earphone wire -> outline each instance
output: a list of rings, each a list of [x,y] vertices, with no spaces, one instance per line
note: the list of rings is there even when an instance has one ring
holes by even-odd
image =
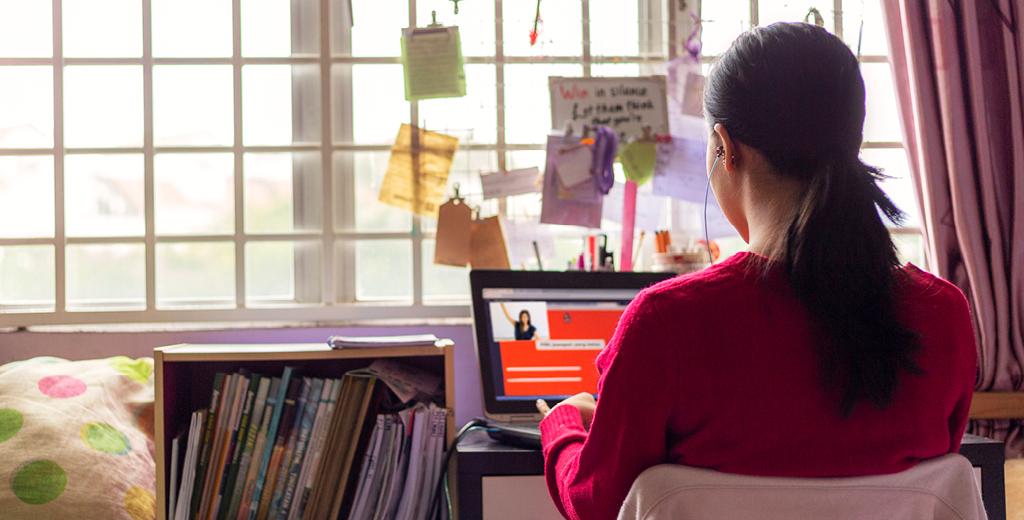
[[[711,169],[708,175],[704,200],[703,212],[705,243],[709,260],[709,264],[713,263],[713,256],[710,244],[707,215],[707,209],[709,197],[711,178],[721,157],[717,153]]]

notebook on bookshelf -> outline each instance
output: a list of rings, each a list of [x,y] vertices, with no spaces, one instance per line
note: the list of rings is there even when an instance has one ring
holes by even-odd
[[[243,369],[236,373],[218,373],[215,377],[208,407],[193,412],[188,428],[176,438],[172,447],[168,518],[177,520],[200,519],[387,519],[416,520],[428,518],[443,459],[446,410],[432,403],[401,407],[401,402],[375,373],[366,369],[350,371],[339,378],[304,377],[288,366],[277,376],[252,373]]]

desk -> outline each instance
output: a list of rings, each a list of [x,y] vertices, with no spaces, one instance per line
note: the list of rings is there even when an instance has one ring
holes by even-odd
[[[486,518],[490,520],[494,515],[485,516],[485,500],[492,501],[485,493],[485,477],[533,477],[525,478],[491,479],[493,481],[505,481],[505,486],[516,486],[512,493],[506,494],[517,499],[519,509],[512,509],[510,517],[524,518],[524,507],[540,507],[546,511],[543,518],[555,510],[543,485],[543,458],[540,451],[509,446],[493,441],[483,431],[470,433],[456,449],[458,474],[458,502],[459,518],[465,520]],[[990,520],[1005,520],[1004,447],[1002,442],[972,435],[965,435],[960,451],[981,473],[981,485],[984,503]],[[539,518],[543,516],[531,513],[528,517]],[[535,488],[545,490],[541,493],[531,491]],[[524,493],[524,487],[530,488],[531,493]],[[506,497],[498,496],[495,500],[502,501]]]

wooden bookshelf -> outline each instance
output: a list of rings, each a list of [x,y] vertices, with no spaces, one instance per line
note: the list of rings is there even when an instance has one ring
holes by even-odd
[[[448,445],[454,436],[454,345],[449,340],[441,340],[437,346],[413,347],[381,347],[335,350],[324,344],[182,344],[156,348],[154,352],[155,376],[155,428],[157,520],[166,520],[170,471],[170,448],[173,437],[188,427],[192,411],[208,407],[214,376],[217,372],[236,372],[243,367],[255,373],[279,375],[284,366],[295,366],[303,376],[324,377],[340,377],[347,371],[365,367],[379,358],[401,358],[405,362],[441,375],[444,387],[444,405],[448,411],[446,426]]]

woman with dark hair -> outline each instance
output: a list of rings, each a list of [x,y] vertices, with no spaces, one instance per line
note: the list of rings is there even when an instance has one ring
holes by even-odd
[[[514,325],[515,329],[514,336],[516,340],[533,340],[536,331],[536,327],[532,324],[529,311],[524,309],[519,312],[519,319]]]
[[[712,68],[705,87],[705,116],[709,126],[708,165],[711,186],[727,218],[750,248],[699,273],[678,277],[642,291],[623,314],[613,339],[597,359],[600,401],[587,394],[575,395],[551,409],[539,401],[547,481],[556,504],[566,518],[614,518],[634,479],[646,468],[665,462],[748,475],[804,477],[837,477],[895,473],[930,458],[957,451],[964,433],[976,370],[975,342],[967,302],[958,288],[911,265],[901,266],[882,216],[896,222],[903,216],[877,185],[882,173],[858,159],[865,113],[865,90],[857,59],[841,40],[817,26],[782,22],[742,34]]]

